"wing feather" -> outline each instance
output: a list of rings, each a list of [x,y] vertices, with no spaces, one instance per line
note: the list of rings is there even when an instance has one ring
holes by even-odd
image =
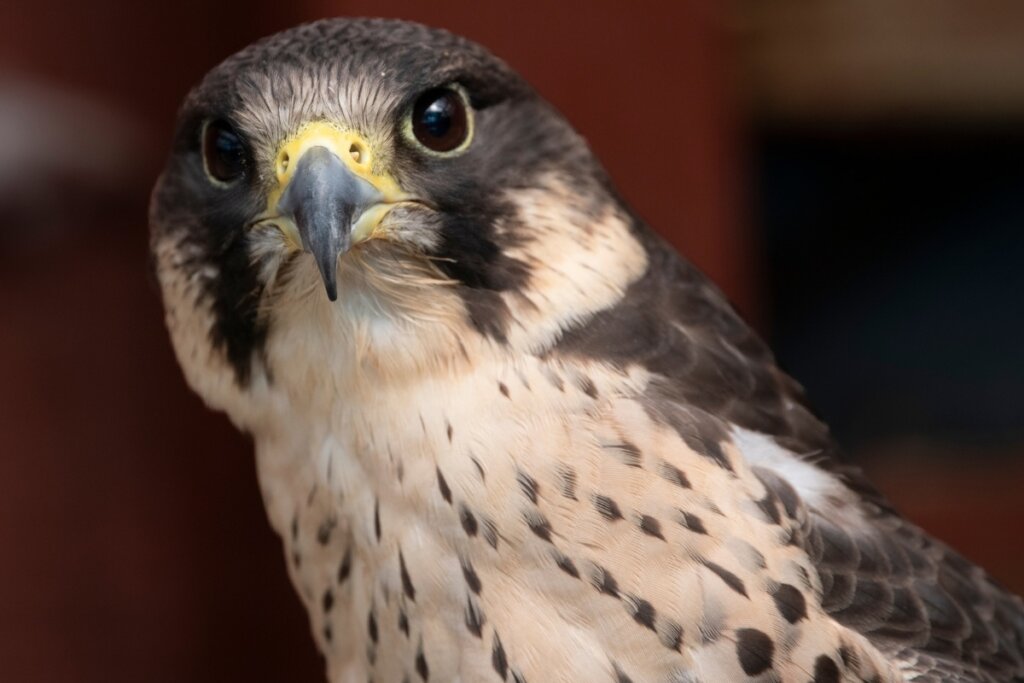
[[[566,332],[550,354],[601,360],[620,367],[641,366],[661,379],[651,383],[646,397],[652,414],[665,417],[698,410],[717,419],[772,438],[780,447],[834,475],[852,493],[862,523],[850,529],[801,497],[801,492],[777,473],[761,472],[762,481],[783,512],[798,521],[793,541],[807,552],[817,569],[822,589],[822,606],[836,621],[861,633],[920,680],[1024,681],[1024,605],[977,567],[899,516],[857,469],[843,462],[826,426],[809,409],[801,387],[778,368],[769,349],[731,308],[722,294],[705,277],[637,221],[636,233],[648,252],[649,267],[616,304]],[[703,434],[702,441],[728,438],[721,434]],[[680,434],[693,446],[693,434]]]

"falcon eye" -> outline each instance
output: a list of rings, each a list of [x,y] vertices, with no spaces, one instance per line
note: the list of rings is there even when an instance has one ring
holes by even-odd
[[[465,98],[460,92],[450,88],[435,88],[424,93],[415,102],[412,112],[412,131],[415,139],[427,149],[436,152],[450,152],[462,146],[467,140],[470,130],[469,120]]]
[[[239,178],[244,174],[246,167],[246,149],[240,137],[229,123],[219,120],[208,122],[203,130],[202,141],[202,151],[205,169],[210,177],[222,183],[229,183]]]

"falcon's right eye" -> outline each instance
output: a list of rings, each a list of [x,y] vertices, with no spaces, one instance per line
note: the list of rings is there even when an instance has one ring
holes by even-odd
[[[215,120],[207,123],[204,128],[202,136],[202,151],[205,170],[211,178],[220,183],[230,183],[241,177],[245,173],[247,162],[247,154],[245,146],[239,135],[229,123],[221,120]]]
[[[411,131],[416,141],[428,150],[437,153],[450,153],[465,146],[471,134],[471,126],[466,99],[462,92],[452,88],[445,87],[430,90],[422,94],[415,102],[411,114]]]

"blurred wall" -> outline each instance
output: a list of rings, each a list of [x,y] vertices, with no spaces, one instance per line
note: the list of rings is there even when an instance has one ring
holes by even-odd
[[[739,102],[745,122],[749,215],[758,234],[767,335],[781,365],[803,383],[812,402],[847,451],[908,516],[1020,591],[1024,585],[1024,556],[1015,530],[1024,519],[1024,401],[1024,296],[1024,162],[1024,4],[1010,0],[965,3],[954,0],[820,0],[736,0],[734,16]]]

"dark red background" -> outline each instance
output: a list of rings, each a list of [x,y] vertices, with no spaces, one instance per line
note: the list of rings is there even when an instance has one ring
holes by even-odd
[[[250,445],[220,416],[207,411],[180,377],[163,329],[158,297],[147,275],[145,206],[180,99],[207,68],[259,36],[320,15],[394,15],[449,28],[485,44],[519,70],[587,136],[624,194],[648,220],[718,282],[755,323],[767,319],[759,292],[757,240],[742,209],[741,126],[732,94],[733,52],[722,2],[692,0],[646,3],[641,13],[632,2],[468,2],[211,2],[143,3],[115,0],[79,3],[42,0],[0,6],[0,62],[9,72],[72,89],[125,112],[143,131],[124,183],[95,200],[70,202],[66,178],[52,186],[54,202],[69,201],[50,239],[12,240],[0,255],[0,679],[23,681],[274,681],[319,680],[322,672],[301,610],[288,583],[278,542],[267,527],[257,491]],[[1012,550],[978,534],[979,520],[1021,519],[1021,504],[1010,491],[993,507],[988,485],[939,476],[921,498],[909,473],[902,498],[920,519],[1011,579],[1021,563]],[[977,492],[974,518],[953,513],[936,492]],[[17,234],[26,224],[3,224],[0,229]]]

